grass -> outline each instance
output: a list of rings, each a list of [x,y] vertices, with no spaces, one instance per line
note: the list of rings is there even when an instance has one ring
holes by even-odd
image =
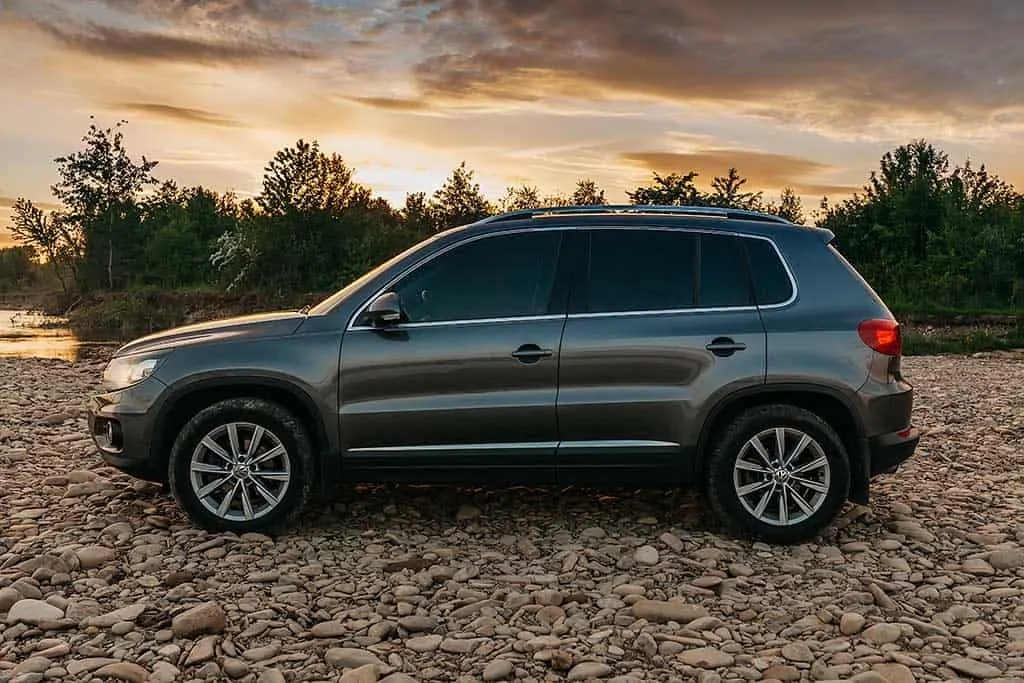
[[[911,327],[904,333],[904,355],[909,356],[932,355],[967,355],[982,352],[1016,349],[1024,349],[1024,328],[1018,326],[1001,329],[989,329],[973,327],[953,328],[927,332]]]

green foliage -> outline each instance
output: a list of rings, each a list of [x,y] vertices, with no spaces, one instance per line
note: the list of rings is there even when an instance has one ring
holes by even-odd
[[[495,204],[484,196],[472,170],[462,161],[434,193],[413,192],[397,210],[356,180],[355,172],[339,154],[322,152],[317,142],[301,140],[277,152],[265,166],[261,193],[249,200],[199,187],[183,187],[153,178],[154,161],[134,161],[125,148],[120,122],[110,129],[91,125],[82,140],[84,149],[56,159],[59,181],[51,188],[62,209],[46,213],[24,198],[15,203],[11,232],[30,250],[0,251],[0,288],[25,287],[41,274],[59,279],[66,298],[100,290],[177,290],[202,288],[263,293],[272,297],[294,297],[303,292],[329,292],[340,288],[383,260],[436,232],[500,212],[541,207],[607,204],[605,192],[589,179],[579,179],[571,193],[547,195],[534,185],[511,186]],[[952,166],[946,154],[922,139],[886,153],[860,193],[834,206],[824,199],[816,223],[835,232],[837,246],[896,311],[1018,309],[1024,296],[1024,197],[984,167]],[[654,173],[651,182],[626,193],[633,204],[716,206],[765,211],[802,225],[807,219],[795,190],[786,187],[776,202],[753,188],[735,167],[725,174],[712,178],[706,191],[697,186],[698,173],[684,169],[665,175]],[[107,313],[142,316],[119,300]]]
[[[20,290],[29,286],[37,279],[39,266],[34,261],[35,252],[33,248],[28,246],[19,246],[0,249],[0,292],[8,292]]]

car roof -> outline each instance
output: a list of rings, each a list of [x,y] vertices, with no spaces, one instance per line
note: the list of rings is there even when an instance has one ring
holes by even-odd
[[[777,216],[766,213],[727,208],[688,206],[634,205],[598,205],[592,206],[548,207],[509,212],[485,218],[461,228],[474,233],[483,233],[503,231],[511,228],[587,226],[646,227],[663,227],[694,228],[710,231],[732,232],[770,237],[779,233],[797,230],[815,232],[826,244],[835,237],[828,229],[799,225]]]

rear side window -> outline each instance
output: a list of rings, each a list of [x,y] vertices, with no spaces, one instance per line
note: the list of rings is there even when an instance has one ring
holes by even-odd
[[[700,238],[700,276],[698,282],[698,306],[704,308],[750,306],[754,304],[753,295],[746,257],[740,239],[732,236],[704,234]]]
[[[695,304],[695,285],[697,240],[694,235],[677,231],[633,229],[627,230],[599,229],[591,231],[589,269],[585,310],[592,313],[670,310],[692,308]]]
[[[754,287],[758,305],[780,304],[790,299],[793,293],[792,284],[778,253],[772,244],[768,240],[748,238],[743,240],[746,244],[751,270],[754,280]]]

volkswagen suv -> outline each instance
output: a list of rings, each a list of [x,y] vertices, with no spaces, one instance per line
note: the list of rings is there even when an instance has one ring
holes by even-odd
[[[735,533],[781,543],[811,539],[831,523],[847,500],[867,504],[871,479],[894,470],[915,451],[919,436],[911,421],[913,388],[901,374],[901,328],[880,298],[832,244],[833,233],[759,213],[696,207],[604,206],[540,209],[504,214],[438,233],[382,264],[307,311],[255,315],[171,329],[120,347],[104,371],[101,394],[91,398],[89,428],[105,462],[134,476],[166,483],[194,523],[210,530],[259,531],[286,526],[315,493],[329,493],[339,481],[646,486],[699,485],[715,515]]]

